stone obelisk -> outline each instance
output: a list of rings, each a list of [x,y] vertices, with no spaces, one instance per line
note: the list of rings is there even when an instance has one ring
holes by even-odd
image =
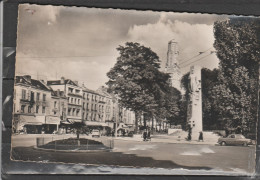
[[[190,125],[192,129],[192,140],[198,140],[199,134],[202,130],[203,132],[202,117],[202,99],[201,80],[201,67],[197,65],[193,65],[195,66],[191,66],[190,71],[190,100],[189,108],[188,122]]]

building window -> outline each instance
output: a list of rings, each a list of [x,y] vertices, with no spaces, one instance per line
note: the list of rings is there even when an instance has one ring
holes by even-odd
[[[31,95],[30,99],[33,103],[34,99],[34,93],[35,92],[31,91]]]
[[[74,107],[73,110],[72,115],[74,116],[75,115],[75,111],[76,111]]]
[[[73,88],[68,88],[69,93],[73,93]]]
[[[22,99],[24,99],[25,101],[26,97],[26,90],[22,89]]]
[[[88,108],[89,104],[87,102],[87,106],[86,108],[88,111]]]
[[[88,112],[86,115],[86,120],[88,120]]]
[[[76,116],[80,116],[80,111],[79,108],[76,112]]]
[[[83,101],[83,110],[85,107],[85,103]]]
[[[73,98],[71,98],[71,103],[73,103]]]
[[[76,97],[74,103],[77,104],[77,100]]]
[[[25,105],[21,105],[21,112],[24,113],[25,111]]]
[[[89,100],[89,94],[87,94],[87,100]]]
[[[37,93],[36,100],[39,101],[40,99],[40,93]]]
[[[44,115],[45,111],[45,106],[43,106],[42,108],[42,112]]]
[[[80,99],[78,99],[78,104],[80,104]]]
[[[57,104],[56,100],[55,102],[54,100],[54,108],[56,108]]]
[[[85,115],[83,111],[82,115],[82,119],[84,119],[84,115]]]
[[[91,104],[91,110],[93,110],[93,104]]]
[[[94,100],[94,96],[92,94],[92,102]]]
[[[31,106],[28,106],[28,113],[31,113]]]
[[[76,90],[76,94],[79,94],[80,92],[80,90]]]
[[[37,105],[36,108],[36,113],[39,113],[39,105]]]
[[[46,94],[43,94],[43,101],[46,101]]]
[[[54,115],[56,115],[56,111],[54,111]]]
[[[14,88],[14,101],[16,98],[16,90]],[[14,112],[15,112],[15,111],[14,110]]]
[[[85,98],[85,93],[83,93],[83,98]]]
[[[71,108],[68,108],[68,114],[70,117],[71,113]]]

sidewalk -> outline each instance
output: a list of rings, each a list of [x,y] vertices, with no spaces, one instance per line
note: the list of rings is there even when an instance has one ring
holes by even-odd
[[[185,139],[178,139],[178,137],[166,135],[160,135],[155,137],[151,136],[151,142],[161,143],[165,143],[182,144],[189,144],[206,145],[216,145],[217,143],[217,141],[211,141],[211,139],[206,139],[202,142],[198,142],[197,140],[186,141]],[[133,141],[143,142],[143,138],[141,136],[139,137],[119,137],[113,138],[116,140]],[[149,140],[148,142],[150,142]]]

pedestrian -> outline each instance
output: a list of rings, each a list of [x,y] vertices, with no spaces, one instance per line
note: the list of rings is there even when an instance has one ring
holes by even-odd
[[[203,143],[203,134],[202,130],[199,134],[199,141],[198,139],[199,143],[201,140]]]
[[[145,131],[143,133],[143,141],[146,141],[147,139],[147,132],[145,128]]]
[[[151,133],[148,129],[147,137],[148,138],[146,139],[151,141]]]

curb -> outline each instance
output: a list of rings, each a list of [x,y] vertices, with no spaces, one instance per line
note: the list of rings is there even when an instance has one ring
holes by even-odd
[[[148,142],[158,143],[162,143],[175,144],[183,144],[198,145],[218,145],[218,143],[207,143],[203,142],[205,143],[191,142],[184,141],[180,142],[182,141],[178,141],[168,142],[170,141],[166,142],[151,141]],[[116,140],[129,141],[144,142],[143,140],[137,140],[123,139],[114,139]]]
[[[110,152],[114,149],[108,149],[92,150],[63,150],[47,149],[43,148],[33,147],[33,149],[42,151],[55,152],[63,152],[70,153],[74,152],[79,153],[84,153],[99,152]]]

